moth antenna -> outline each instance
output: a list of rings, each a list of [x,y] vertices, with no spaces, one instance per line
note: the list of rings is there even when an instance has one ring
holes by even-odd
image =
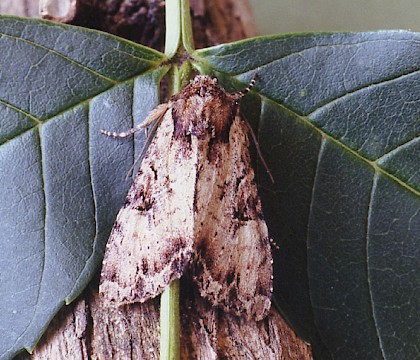
[[[146,133],[147,137],[144,145],[139,156],[136,159],[133,164],[130,168],[126,176],[125,180],[127,181],[128,179],[132,174],[135,167],[143,156],[144,156],[147,149],[150,144],[152,139],[152,135],[153,135],[160,124],[162,120],[165,113],[165,111],[154,123],[149,135],[147,132]],[[146,130],[147,131],[148,127]]]
[[[140,123],[140,124],[133,128],[121,133],[113,132],[101,129],[100,132],[105,135],[114,138],[125,138],[134,133],[140,130],[145,127],[144,126],[143,123]]]
[[[248,128],[249,132],[250,133],[256,148],[258,154],[261,161],[265,168],[267,173],[269,176],[272,183],[274,184],[275,182],[271,172],[262,154],[258,141],[254,132],[251,126],[247,120],[242,116]]]
[[[247,87],[243,90],[236,93],[237,97],[240,98],[244,96],[251,91],[255,84],[257,76],[257,73],[254,73],[253,77]]]
[[[100,132],[103,134],[113,138],[125,138],[129,136],[142,129],[145,129],[146,137],[148,137],[148,127],[153,123],[159,121],[161,117],[165,114],[169,104],[161,104],[149,113],[149,114],[145,120],[133,128],[121,133],[113,132],[101,129]]]

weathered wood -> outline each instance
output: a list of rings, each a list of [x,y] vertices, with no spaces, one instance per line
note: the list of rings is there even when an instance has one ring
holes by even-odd
[[[35,349],[31,359],[87,359],[89,350],[88,333],[88,313],[89,309],[85,301],[82,297],[81,299],[69,306],[64,306],[52,321],[42,339]]]
[[[52,322],[31,356],[32,360],[65,359],[159,359],[159,303],[157,299],[141,304],[135,304],[117,309],[103,308],[98,295],[96,280],[76,302],[62,308]],[[181,358],[206,360],[211,359],[261,359],[308,360],[312,359],[310,347],[297,337],[274,308],[263,321],[250,321],[227,314],[210,306],[208,302],[199,295],[189,279],[185,277],[182,282],[181,293]]]
[[[75,17],[78,11],[82,10],[79,3],[79,0],[39,0],[39,11],[41,16],[45,19],[51,20],[59,22],[68,23],[72,21]]]
[[[297,337],[291,328],[287,325],[274,307],[266,318],[261,321],[248,320],[227,314],[210,306],[203,298],[199,296],[194,288],[184,279],[181,311],[182,315],[181,354],[181,359],[198,359],[202,360],[213,359],[228,359],[241,360],[245,359],[290,360],[310,360],[312,356],[310,347]]]
[[[44,10],[44,17],[51,20],[58,21],[105,31],[162,51],[164,47],[165,2],[161,0],[113,0],[104,2],[99,0],[41,0],[41,6]],[[214,0],[210,2],[203,0],[191,0],[191,13],[194,30],[194,36],[196,48],[201,48],[258,35],[248,1],[222,0]],[[69,9],[67,14],[56,15],[53,8]]]
[[[0,0],[0,14],[14,15],[18,16],[29,17],[40,17],[38,9],[38,0]]]
[[[160,0],[40,0],[1,0],[0,5],[0,13],[31,17],[39,17],[39,7],[44,18],[51,20],[105,31],[162,51],[164,47],[165,2]],[[196,49],[224,43],[230,42],[257,35],[257,30],[248,1],[244,0],[239,1],[231,0],[212,0],[211,2],[203,0],[190,0],[192,21],[194,29],[194,37]]]
[[[90,354],[90,359],[159,359],[159,299],[155,299],[142,304],[134,304],[117,309],[105,308],[102,305],[96,290],[91,293],[90,302],[91,315]]]

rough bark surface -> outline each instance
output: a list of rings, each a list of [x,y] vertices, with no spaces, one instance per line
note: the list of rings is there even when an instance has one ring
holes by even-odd
[[[148,302],[121,307],[118,311],[103,307],[98,296],[96,280],[81,298],[70,305],[62,308],[49,327],[31,356],[32,360],[60,359],[159,359],[159,307],[157,298]],[[262,359],[301,360],[312,359],[310,348],[297,337],[274,308],[264,320],[257,322],[227,314],[213,307],[199,295],[188,277],[183,278],[181,291],[183,295],[181,301],[181,359],[198,359],[202,360],[219,359]]]
[[[38,17],[38,2],[43,12],[43,18],[105,31],[162,51],[164,47],[165,2],[160,0],[40,0],[1,0],[0,5],[0,13],[34,17]],[[191,6],[191,14],[194,31],[195,48],[200,48],[230,42],[258,35],[248,1],[222,0],[190,0]]]
[[[38,9],[38,1],[30,0],[0,0],[0,14],[6,14],[27,17],[32,17],[36,18],[40,17]]]
[[[31,358],[36,360],[49,359],[159,359],[159,303],[157,298],[142,304],[127,305],[115,311],[101,306],[98,294],[98,279],[94,279],[78,300],[60,310],[41,339]],[[181,359],[312,359],[310,347],[297,337],[274,307],[264,320],[258,322],[229,315],[214,309],[197,292],[190,278],[186,276],[182,279],[181,298]],[[159,0],[41,0],[44,10],[44,16],[50,19],[102,30],[127,38],[162,51],[164,44],[164,2]],[[257,35],[248,2],[231,0],[190,0],[196,49]],[[0,13],[31,17],[38,17],[38,0],[0,0]],[[57,16],[47,9],[59,1],[68,11]],[[27,358],[23,353],[18,358]]]

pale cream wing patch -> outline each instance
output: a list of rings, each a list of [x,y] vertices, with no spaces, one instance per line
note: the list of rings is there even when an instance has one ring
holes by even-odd
[[[261,320],[268,314],[271,305],[272,285],[272,257],[267,227],[263,217],[261,205],[256,186],[248,148],[247,128],[238,115],[232,124],[228,142],[207,142],[207,149],[199,160],[200,171],[196,187],[196,203],[197,209],[195,223],[196,229],[195,250],[197,254],[193,267],[193,275],[202,296],[207,298],[214,305],[239,316]]]
[[[180,277],[191,257],[193,246],[194,217],[193,208],[197,161],[196,153],[178,141],[173,141],[174,126],[169,107],[149,148],[134,182],[128,193],[126,202],[118,215],[107,244],[101,275],[99,291],[105,303],[119,305],[137,302],[143,302],[158,295],[173,280]]]

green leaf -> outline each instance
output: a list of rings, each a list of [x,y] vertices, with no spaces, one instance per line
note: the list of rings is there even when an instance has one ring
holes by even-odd
[[[237,82],[247,83],[256,71],[258,75],[256,89],[261,95],[261,111],[254,120],[263,152],[276,181],[272,186],[263,175],[262,192],[263,204],[271,235],[281,248],[275,255],[275,296],[282,310],[299,334],[313,343],[315,352],[321,358],[357,359],[409,359],[418,357],[420,306],[419,249],[420,219],[419,178],[420,152],[420,35],[402,31],[371,33],[337,34],[309,34],[263,37],[201,50],[193,54],[201,71],[216,75],[229,85],[237,87]]]
[[[124,180],[133,161],[143,144],[143,137],[136,137],[137,141],[115,141],[100,134],[102,128],[121,131],[139,123],[158,102],[158,82],[168,68],[158,68],[166,58],[160,53],[115,37],[97,32],[39,21],[2,17],[0,21],[0,48],[3,55],[0,59],[0,185],[0,241],[2,250],[0,254],[0,357],[8,358],[23,348],[32,349],[43,330],[62,305],[71,301],[81,292],[98,268],[110,230],[130,184]]]

